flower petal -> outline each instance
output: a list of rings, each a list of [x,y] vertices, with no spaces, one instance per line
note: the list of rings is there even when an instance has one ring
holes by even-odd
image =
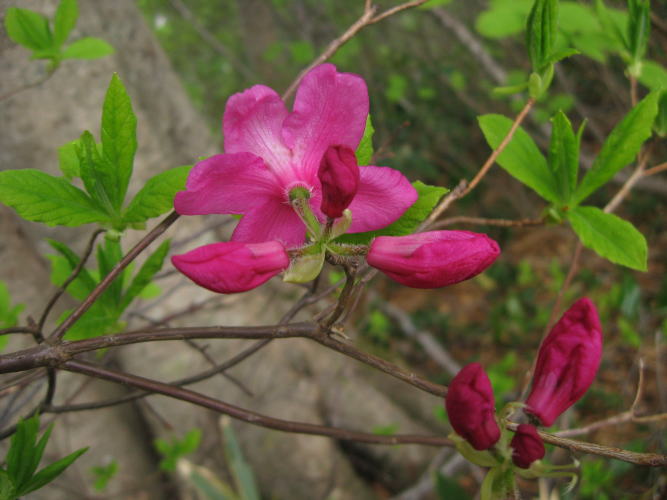
[[[352,222],[349,232],[354,233],[380,229],[392,223],[403,215],[403,213],[418,199],[418,193],[405,176],[397,170],[387,167],[365,166],[360,168],[360,179],[358,191],[349,208],[352,212]]]
[[[315,68],[305,75],[297,91],[294,104],[294,111],[285,119],[282,135],[286,145],[291,148],[298,168],[316,171],[323,155],[327,148],[332,145],[342,145],[356,149],[363,135],[369,108],[368,93],[365,82],[360,76],[347,73],[338,73],[335,66],[331,64],[323,64]]]
[[[234,94],[227,102],[223,119],[224,144],[226,153],[238,153],[247,152],[252,153],[264,159],[269,168],[278,172],[289,167],[290,152],[283,142],[281,135],[281,129],[288,112],[280,96],[271,88],[261,85],[256,85],[241,93]]]
[[[268,241],[263,243],[253,244],[246,244],[235,242],[226,242],[204,245],[182,255],[176,255],[172,257],[172,262],[176,268],[196,283],[210,290],[221,293],[237,293],[256,288],[289,266],[289,258],[282,244],[276,241]]]
[[[185,190],[177,193],[174,204],[177,212],[183,215],[218,214],[234,214],[245,213],[267,198],[277,198],[282,196],[282,192],[273,174],[269,171],[261,158],[248,153],[224,154],[213,156],[196,164],[189,175]]]
[[[289,248],[301,245],[305,242],[306,229],[304,224],[292,208],[278,199],[273,198],[267,201],[245,214],[237,226],[232,236],[233,241],[252,243],[274,240],[280,241]]]

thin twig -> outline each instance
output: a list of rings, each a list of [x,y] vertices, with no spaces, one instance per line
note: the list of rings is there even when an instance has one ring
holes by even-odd
[[[309,65],[301,71],[283,94],[282,97],[285,101],[293,94],[303,77],[312,69],[328,60],[339,49],[365,27],[379,22],[404,10],[416,7],[426,2],[428,0],[412,0],[392,8],[376,16],[377,7],[372,5],[372,1],[366,1],[364,7],[364,12],[343,34],[331,42],[321,54]]]
[[[79,361],[71,360],[62,365],[65,370],[106,380],[164,395],[210,409],[251,424],[286,432],[315,435],[326,436],[341,440],[349,440],[363,443],[392,445],[401,444],[418,444],[436,446],[453,446],[451,440],[437,436],[403,435],[387,436],[353,431],[320,425],[276,419],[211,398],[199,393],[130,374],[106,369],[102,367]]]
[[[643,173],[643,177],[647,177],[663,172],[663,171],[667,171],[667,162],[658,165],[644,171]]]
[[[32,82],[23,85],[4,94],[0,96],[0,102],[10,98],[19,93],[32,88],[40,86],[51,78],[55,72],[55,69],[49,71],[44,75],[38,79]]]
[[[115,279],[138,255],[156,239],[164,233],[179,217],[178,213],[172,212],[127,253],[114,267],[109,273],[95,288],[83,302],[76,308],[72,314],[51,333],[49,340],[57,340],[62,338],[68,330],[93,304],[99,297],[111,284]]]
[[[544,218],[534,219],[527,218],[514,220],[510,219],[502,219],[460,216],[454,216],[442,220],[432,226],[432,229],[460,224],[485,225],[489,226],[510,227],[516,227],[535,226],[544,224]]]
[[[38,323],[38,330],[42,332],[46,321],[50,312],[67,288],[77,277],[83,269],[94,248],[95,241],[100,234],[106,231],[105,229],[97,229],[91,236],[87,246],[79,262],[69,276],[63,283],[57,292],[52,297],[47,304],[42,314]]]

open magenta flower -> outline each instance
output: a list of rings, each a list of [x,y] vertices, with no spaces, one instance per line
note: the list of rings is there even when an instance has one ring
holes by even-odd
[[[593,303],[587,298],[581,298],[570,307],[553,327],[540,347],[533,377],[531,391],[526,401],[526,412],[538,418],[543,425],[548,426],[552,425],[556,418],[581,398],[591,385],[599,367],[602,351],[602,333],[597,311]]]
[[[321,184],[322,194],[321,211],[329,217],[334,218],[340,217],[353,200],[357,192],[360,178],[360,173],[355,153],[350,147],[335,144],[327,149],[322,159],[318,172],[318,178]]]
[[[529,424],[520,424],[511,441],[512,455],[513,463],[518,467],[526,469],[535,461],[543,458],[545,454],[545,446],[535,427]]]
[[[305,241],[306,227],[290,205],[289,192],[296,187],[304,187],[310,191],[310,207],[320,217],[321,185],[317,174],[323,157],[328,148],[335,145],[356,149],[363,135],[369,108],[367,88],[362,78],[356,75],[338,72],[332,64],[322,64],[305,75],[296,93],[293,112],[289,112],[279,95],[269,87],[257,85],[228,99],[223,119],[225,154],[216,155],[196,164],[189,176],[185,190],[177,194],[174,205],[178,213],[185,215],[210,214],[244,214],[232,236],[232,240],[242,242],[281,241],[289,247],[300,245]],[[352,212],[352,222],[349,232],[363,232],[382,228],[399,218],[417,199],[417,192],[401,173],[388,167],[364,166],[360,168],[359,188],[349,207]]]
[[[418,288],[437,288],[457,283],[471,278],[480,273],[493,263],[500,253],[499,245],[486,235],[467,231],[433,231],[397,237],[379,236],[372,241],[367,257],[368,264],[380,270],[396,281],[407,286]]]
[[[495,444],[500,438],[501,433],[495,418],[495,411],[493,390],[489,378],[480,363],[472,363],[465,366],[452,380],[449,386],[445,402],[447,413],[451,424],[455,432],[468,441],[476,450],[486,450]]]
[[[176,268],[197,284],[210,290],[221,293],[234,293],[248,291],[264,283],[289,266],[289,258],[283,245],[275,240],[261,243],[247,244],[236,242],[222,242],[201,246],[185,254],[173,256],[172,262]]]

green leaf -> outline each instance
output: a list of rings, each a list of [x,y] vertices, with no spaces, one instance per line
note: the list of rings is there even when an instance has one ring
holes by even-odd
[[[612,131],[603,145],[591,168],[586,174],[578,187],[574,196],[574,202],[578,204],[607,182],[619,171],[634,160],[643,144],[651,135],[652,126],[658,110],[657,103],[661,92],[652,92],[634,107]]]
[[[359,145],[356,151],[356,154],[358,165],[363,166],[368,165],[372,158],[374,151],[372,140],[375,132],[370,115],[368,115],[363,136]]]
[[[8,473],[0,468],[0,499],[5,500],[15,500],[17,497],[15,487]]]
[[[570,122],[563,112],[559,111],[552,119],[552,129],[551,140],[549,149],[548,164],[556,182],[557,190],[560,200],[564,204],[569,203],[572,194],[576,187],[579,162],[579,144],[573,130]]]
[[[498,164],[514,177],[535,191],[543,198],[556,204],[559,199],[557,192],[556,182],[550,170],[544,157],[533,140],[523,129],[519,127],[510,142],[496,160]],[[511,127],[513,122],[505,116],[494,114],[489,114],[478,117],[479,124],[490,147],[495,150],[505,138]]]
[[[435,475],[436,485],[436,489],[439,500],[466,500],[470,498],[470,496],[464,488],[460,486],[459,482],[452,478],[446,477],[437,470]]]
[[[579,50],[572,48],[568,48],[553,53],[546,57],[544,64],[546,65],[550,64],[554,64],[562,60],[575,55],[580,54]]]
[[[151,282],[156,273],[161,270],[166,256],[169,250],[170,244],[170,240],[165,240],[146,260],[132,281],[126,292],[125,292],[120,304],[120,310],[122,311],[126,309],[136,297],[138,297]]]
[[[24,169],[22,170],[7,170],[0,173],[0,201],[14,208],[22,218],[35,222],[41,222],[50,226],[59,225],[72,227],[94,222],[104,223],[109,221],[108,216],[100,210],[92,199],[87,196],[84,192],[72,185],[63,178],[55,177],[34,169]]]
[[[479,15],[476,20],[475,25],[477,31],[485,37],[495,39],[503,38],[521,33],[525,27],[526,17],[531,10],[532,0],[510,0],[512,1],[492,2],[490,8]]]
[[[51,279],[54,284],[61,286],[67,278],[80,262],[79,256],[65,244],[53,239],[47,239],[48,243],[58,252],[65,258],[66,268],[57,262],[58,269],[52,268],[52,272]],[[82,300],[93,290],[97,282],[91,275],[87,269],[83,268],[79,273],[76,279],[68,288],[68,292],[75,298]],[[80,291],[83,296],[81,298],[73,293],[74,288]],[[76,282],[77,287],[72,287]]]
[[[647,271],[647,244],[643,235],[631,223],[612,214],[606,213],[596,207],[586,206],[578,206],[567,212],[567,216],[574,230],[584,245],[610,261],[636,270]]]
[[[109,163],[100,153],[96,143],[91,133],[85,130],[78,142],[77,149],[77,154],[79,161],[80,176],[88,193],[107,214],[112,219],[118,218],[117,209],[117,179],[114,173],[114,166]]]
[[[8,328],[14,326],[18,323],[18,316],[25,306],[22,304],[11,306],[11,298],[8,287],[4,281],[0,280],[0,328]],[[0,343],[3,337],[7,339],[7,335],[0,337]]]
[[[650,31],[650,4],[649,0],[628,0],[628,22],[626,31],[627,41],[627,48],[630,53],[631,64],[640,62],[643,58],[646,52]]]
[[[93,37],[87,37],[76,41],[69,45],[62,51],[62,59],[98,59],[114,53],[115,51],[114,47],[107,42],[101,39]]]
[[[71,181],[74,178],[80,177],[80,169],[79,160],[77,152],[77,148],[79,147],[79,141],[75,140],[64,145],[58,148],[59,167],[66,179]]]
[[[224,449],[226,458],[231,470],[237,490],[242,500],[260,500],[260,498],[252,468],[249,465],[245,460],[240,446],[236,438],[231,422],[230,418],[222,418],[222,427],[224,439]]]
[[[654,124],[654,129],[657,135],[661,137],[667,136],[667,90],[663,92],[658,104],[658,112]]]
[[[448,189],[437,186],[432,186],[425,184],[420,181],[415,181],[412,185],[417,190],[418,198],[416,202],[397,220],[388,226],[380,230],[362,233],[348,233],[336,239],[335,242],[340,243],[365,244],[369,243],[375,237],[384,235],[389,236],[399,236],[413,233],[421,223],[428,217],[443,195],[447,193]]]
[[[558,0],[535,0],[535,1],[528,17],[526,29],[526,44],[528,51],[530,60],[534,71],[541,72],[548,63],[548,59],[551,55],[554,49],[557,34],[558,14]]]
[[[118,470],[118,463],[114,460],[108,464],[104,466],[94,466],[89,470],[95,477],[93,486],[96,491],[100,492],[104,490],[107,486],[109,481],[114,477]]]
[[[76,460],[80,456],[88,450],[87,447],[76,451],[73,453],[45,467],[35,474],[27,485],[19,491],[19,495],[25,495],[40,488],[54,480],[58,476]]]
[[[47,18],[43,15],[30,10],[11,7],[7,9],[5,16],[5,26],[8,36],[16,43],[33,50],[44,50],[52,47],[53,42]]]
[[[35,454],[35,445],[39,428],[39,417],[36,415],[30,418],[22,420],[18,423],[16,431],[12,437],[10,447],[6,457],[7,467],[7,471],[17,489],[21,489],[31,477],[34,471],[32,466]]]
[[[652,61],[643,61],[641,65],[641,73],[639,76],[639,81],[651,90],[658,90],[663,89],[667,90],[667,70],[661,65]]]
[[[119,318],[119,313],[98,301],[94,303],[74,325],[70,327],[64,337],[64,339],[69,341],[86,339],[96,337],[117,331],[119,326],[118,322]],[[72,311],[68,310],[59,318],[58,323],[62,322],[70,315]]]
[[[116,209],[121,208],[127,189],[132,172],[134,156],[137,148],[136,129],[137,120],[132,108],[130,99],[118,75],[114,73],[107,91],[103,107],[101,130],[101,137],[104,157],[113,169],[112,174],[115,180],[116,194],[114,200]]]
[[[115,239],[106,238],[104,244],[97,245],[97,258],[100,280],[105,278],[122,258],[122,251],[119,240]],[[110,309],[118,311],[118,317],[122,310],[120,306],[124,279],[126,274],[126,270],[116,277],[102,295],[99,300]]]
[[[145,221],[151,218],[157,217],[165,213],[173,208],[175,194],[179,191],[184,190],[187,178],[192,166],[182,166],[168,170],[157,175],[148,180],[144,186],[136,195],[124,212],[123,219],[123,223],[136,223]]]
[[[61,0],[55,13],[54,26],[54,44],[57,46],[61,46],[67,39],[72,30],[75,26],[79,15],[77,1],[75,0]]]

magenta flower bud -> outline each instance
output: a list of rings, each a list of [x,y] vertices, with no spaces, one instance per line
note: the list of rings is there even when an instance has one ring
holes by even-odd
[[[499,245],[487,235],[465,231],[433,231],[397,237],[383,236],[375,238],[371,244],[367,257],[368,264],[380,270],[399,283],[416,288],[437,288],[457,283],[471,278],[480,273],[493,263],[500,253]]]
[[[556,418],[582,397],[592,383],[599,367],[602,351],[602,332],[596,308],[588,298],[581,298],[570,307],[553,327],[540,347],[533,377],[531,391],[526,402],[527,407],[525,411],[537,417],[544,426],[551,426]]]
[[[535,461],[544,457],[545,453],[545,449],[544,444],[535,427],[529,424],[520,424],[517,429],[510,445],[512,449],[512,459],[514,464],[518,467],[526,469]]]
[[[259,243],[223,242],[201,246],[185,254],[173,256],[172,262],[175,267],[198,285],[218,293],[235,293],[247,291],[257,287],[288,267],[289,263],[289,258],[283,245],[277,241]]]
[[[355,153],[351,148],[343,145],[328,146],[323,156],[318,171],[318,175],[322,188],[322,194],[321,211],[330,218],[337,218],[342,216],[344,210],[350,205],[358,190],[360,179],[360,173]]]
[[[450,422],[455,432],[468,441],[477,450],[486,450],[495,444],[500,439],[500,430],[495,419],[495,413],[494,398],[491,383],[482,366],[478,363],[471,363],[466,366],[454,377],[449,386],[445,404]]]

